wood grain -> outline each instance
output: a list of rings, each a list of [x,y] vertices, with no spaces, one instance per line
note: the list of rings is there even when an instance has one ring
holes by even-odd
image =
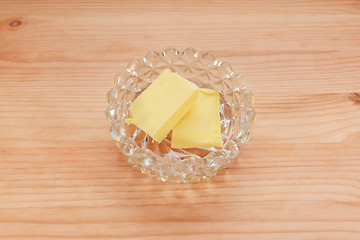
[[[234,239],[259,240],[360,240],[360,2],[335,0],[283,1],[93,1],[24,1],[0,0],[0,239],[65,239],[69,240],[92,239]],[[235,71],[244,74],[256,98],[255,108],[258,114],[251,141],[243,147],[238,159],[212,179],[193,184],[166,184],[143,175],[128,165],[125,158],[117,150],[108,132],[109,124],[105,121],[106,93],[111,87],[114,74],[124,70],[130,59],[143,57],[149,49],[160,51],[171,45],[181,50],[191,45],[202,52],[213,52],[219,58],[232,64]]]

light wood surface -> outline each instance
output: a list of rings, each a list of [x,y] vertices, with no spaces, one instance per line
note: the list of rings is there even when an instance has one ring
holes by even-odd
[[[0,0],[0,239],[19,240],[143,239],[330,240],[360,240],[360,1],[118,1],[24,1]],[[202,52],[213,52],[219,59],[231,63],[235,71],[246,76],[249,88],[255,93],[257,117],[250,142],[243,147],[238,159],[212,179],[195,184],[166,184],[141,174],[137,169],[131,168],[116,148],[108,132],[109,124],[105,119],[106,93],[112,87],[114,74],[124,70],[131,59],[142,57],[150,50],[160,51],[171,45],[180,50],[190,46]]]

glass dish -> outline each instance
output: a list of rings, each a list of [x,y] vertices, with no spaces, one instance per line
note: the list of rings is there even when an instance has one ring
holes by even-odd
[[[255,119],[255,113],[252,107],[254,98],[246,86],[244,78],[240,75],[233,72],[230,64],[218,60],[210,53],[201,54],[191,47],[181,52],[170,47],[161,53],[151,51],[142,59],[135,59],[128,64],[126,71],[115,76],[115,85],[108,93],[107,97],[109,105],[106,111],[106,118],[111,124],[110,132],[120,151],[128,157],[128,161],[131,166],[139,168],[141,172],[152,177],[158,177],[165,182],[182,182],[186,183],[195,182],[202,178],[209,178],[215,176],[217,171],[229,165],[230,161],[237,156],[241,144],[247,142],[250,136],[249,128]],[[222,148],[209,148],[171,149],[171,134],[160,143],[156,143],[145,133],[133,125],[126,124],[124,120],[129,117],[129,105],[139,94],[151,84],[164,69],[170,69],[202,88],[211,88],[217,90],[220,94],[221,134],[224,144]]]

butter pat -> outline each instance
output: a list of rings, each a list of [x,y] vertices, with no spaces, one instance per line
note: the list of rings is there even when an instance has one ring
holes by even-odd
[[[127,123],[135,124],[136,126],[144,131],[157,142],[161,142],[182,118],[196,100],[198,95],[197,86],[191,82],[174,73],[169,70],[164,70],[153,83],[136,98],[130,105],[131,118],[126,120]]]
[[[185,148],[208,147],[221,147],[223,144],[221,137],[220,122],[220,100],[219,93],[212,89],[208,89],[200,88],[198,98],[197,100],[184,117],[173,129],[171,147],[174,148]]]

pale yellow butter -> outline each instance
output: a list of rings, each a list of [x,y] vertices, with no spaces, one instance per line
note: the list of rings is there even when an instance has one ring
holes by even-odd
[[[186,148],[209,147],[221,147],[223,144],[221,137],[220,122],[220,99],[219,94],[217,91],[210,89],[206,89],[200,88],[198,98],[197,100],[173,130],[172,135],[171,147],[176,148]]]
[[[153,83],[136,98],[130,105],[131,118],[126,120],[127,123],[135,124],[136,126],[144,131],[157,142],[161,142],[182,118],[190,108],[196,100],[198,95],[197,86],[191,82],[174,73],[169,70],[164,70]]]

